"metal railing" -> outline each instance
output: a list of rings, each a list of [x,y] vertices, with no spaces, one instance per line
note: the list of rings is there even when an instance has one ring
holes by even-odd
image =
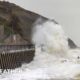
[[[28,63],[32,61],[34,57],[35,50],[34,46],[30,45],[0,45],[0,70],[1,68],[3,73],[4,70],[11,69],[16,69],[14,68],[19,67],[23,64],[21,63]]]

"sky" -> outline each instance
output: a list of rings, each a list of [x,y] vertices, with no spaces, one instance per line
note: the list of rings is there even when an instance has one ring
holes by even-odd
[[[35,12],[51,19],[55,19],[61,26],[62,24],[62,26],[65,31],[68,37],[69,36],[79,47],[80,45],[80,36],[79,38],[80,30],[80,26],[79,28],[80,24],[80,0],[6,0],[4,1],[9,1],[18,5],[19,5],[24,8],[31,11]]]

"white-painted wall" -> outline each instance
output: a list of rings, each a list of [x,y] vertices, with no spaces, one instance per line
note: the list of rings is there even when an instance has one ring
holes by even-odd
[[[13,2],[19,5],[28,10],[30,10],[43,15],[44,16],[48,17],[49,18],[54,19],[60,23],[63,27],[65,31],[68,35],[70,37],[74,40],[77,44],[78,45],[80,46],[80,35],[79,37],[80,33],[80,26],[79,28],[80,24],[80,0],[5,0],[8,1]]]

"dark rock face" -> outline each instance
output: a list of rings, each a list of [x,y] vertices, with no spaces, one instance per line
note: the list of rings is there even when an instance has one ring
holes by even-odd
[[[38,14],[31,12],[20,7],[12,3],[6,2],[4,1],[0,1],[0,21],[1,25],[3,25],[8,28],[9,26],[9,29],[13,31],[12,33],[16,33],[20,34],[20,36],[24,39],[29,42],[31,42],[31,33],[33,26],[33,25],[38,18],[40,18],[45,21],[49,19],[47,18],[46,18]],[[5,34],[3,35],[9,36],[9,34]]]
[[[68,43],[69,47],[75,49],[73,48],[77,48],[77,46],[69,37],[68,39]]]

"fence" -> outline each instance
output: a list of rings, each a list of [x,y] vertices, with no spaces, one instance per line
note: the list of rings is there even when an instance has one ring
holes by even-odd
[[[21,63],[28,63],[33,60],[34,56],[35,50],[34,46],[30,45],[0,45],[0,69],[4,70],[7,69],[16,69],[14,68],[19,67],[23,64]]]

